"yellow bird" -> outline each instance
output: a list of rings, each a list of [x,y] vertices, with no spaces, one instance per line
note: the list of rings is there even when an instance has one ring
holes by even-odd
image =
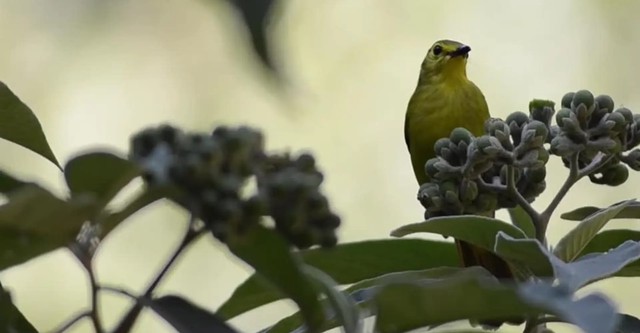
[[[405,120],[405,140],[409,151],[414,172],[419,185],[430,180],[425,171],[425,164],[428,159],[435,157],[434,144],[438,139],[449,136],[452,130],[457,127],[464,127],[476,136],[484,135],[484,123],[490,116],[485,97],[477,86],[467,78],[466,67],[470,47],[459,42],[448,40],[440,40],[433,44],[422,63],[417,86],[409,102]],[[507,263],[493,253],[463,241],[456,240],[456,244],[463,266],[482,266],[499,278],[513,278],[512,273]],[[492,326],[500,326],[501,321],[485,323]],[[493,216],[494,212],[487,212],[487,216]]]

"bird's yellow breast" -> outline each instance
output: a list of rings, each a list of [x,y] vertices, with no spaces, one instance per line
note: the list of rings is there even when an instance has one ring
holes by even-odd
[[[479,89],[471,81],[462,80],[451,83],[427,84],[418,86],[409,103],[405,121],[405,136],[410,153],[413,167],[417,180],[421,184],[429,180],[424,171],[424,165],[427,160],[435,156],[433,148],[435,143],[439,138],[448,137],[453,129],[457,127],[464,127],[477,136],[483,134],[483,127],[485,120],[489,118],[489,111],[484,97]]]

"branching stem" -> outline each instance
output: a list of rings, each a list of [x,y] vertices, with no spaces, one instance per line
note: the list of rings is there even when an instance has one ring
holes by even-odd
[[[507,192],[515,198],[517,203],[524,209],[534,222],[540,218],[538,213],[533,207],[521,194],[516,188],[515,177],[515,171],[514,166],[510,165],[507,168],[507,181],[506,188]],[[536,232],[538,231],[536,226]],[[538,225],[534,223],[534,225]]]
[[[197,229],[192,228],[193,224],[193,218],[190,223],[189,228],[180,244],[173,253],[171,257],[145,291],[141,298],[145,299],[150,298],[153,292],[160,282],[183,251],[195,240],[207,230],[205,228]],[[126,333],[130,331],[141,311],[143,306],[140,302],[136,302],[121,321],[113,332],[116,333]]]
[[[81,313],[77,315],[67,322],[60,327],[52,331],[53,332],[58,333],[62,333],[66,331],[72,327],[76,324],[81,320],[87,317],[91,317],[91,311],[89,310]]]

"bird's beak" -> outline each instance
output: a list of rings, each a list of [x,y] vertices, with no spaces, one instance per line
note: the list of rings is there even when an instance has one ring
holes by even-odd
[[[461,46],[454,51],[449,53],[448,55],[453,58],[454,57],[462,56],[466,57],[471,50],[472,49],[468,46],[465,45]]]

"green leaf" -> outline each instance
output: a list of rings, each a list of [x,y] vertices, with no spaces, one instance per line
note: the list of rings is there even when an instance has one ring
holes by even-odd
[[[61,200],[46,190],[34,184],[30,184],[10,193],[8,197],[8,202],[0,207],[0,271],[9,267],[23,263],[35,257],[66,245],[74,240],[83,223],[95,212],[95,205],[93,201],[85,197],[74,198],[67,201]]]
[[[36,329],[19,310],[13,303],[10,295],[3,287],[0,282],[0,332],[9,332],[32,333],[37,333]]]
[[[550,277],[554,275],[554,268],[549,258],[552,254],[545,249],[540,242],[534,239],[519,239],[513,238],[501,232],[496,236],[495,252],[501,257],[513,265],[526,272],[539,277]]]
[[[584,248],[594,237],[608,222],[628,205],[636,201],[631,200],[615,204],[605,209],[600,210],[596,213],[592,214],[586,218],[572,230],[561,239],[554,250],[554,254],[562,260],[566,262],[574,261]]]
[[[83,194],[89,194],[93,195],[105,205],[125,186],[133,179],[139,175],[139,170],[135,164],[126,159],[109,152],[90,152],[74,157],[65,165],[64,172],[65,179],[72,195]]]
[[[584,207],[578,208],[572,211],[564,213],[561,216],[562,219],[574,221],[580,221],[593,214],[604,209],[592,206],[586,206]],[[636,219],[640,218],[640,202],[632,201],[613,217],[611,219]]]
[[[590,241],[577,258],[579,259],[586,255],[593,253],[600,253],[607,252],[612,249],[619,246],[627,240],[640,241],[640,231],[624,229],[615,229],[611,230],[606,230],[599,233]],[[635,277],[640,276],[640,260],[636,260],[636,261],[627,265],[615,274],[615,276],[628,277]]]
[[[590,283],[612,276],[631,263],[636,262],[640,257],[640,243],[629,240],[613,249],[607,249],[605,253],[591,253],[567,264],[552,254],[537,241],[529,239],[515,239],[503,234],[498,234],[496,244],[496,252],[508,261],[528,269],[538,277],[548,277],[555,276],[559,284],[564,286],[568,291],[573,292]]]
[[[403,332],[432,325],[437,325],[464,319],[481,320],[488,320],[498,318],[518,317],[522,315],[538,313],[537,309],[524,303],[516,293],[514,289],[504,286],[487,272],[477,276],[468,276],[418,283],[398,283],[385,286],[375,295],[375,303],[377,311],[376,326],[376,332],[389,333]]]
[[[338,289],[338,285],[332,278],[322,271],[311,266],[305,265],[304,270],[308,277],[317,284],[325,295],[333,310],[334,314],[331,314],[330,317],[336,317],[343,328],[344,333],[353,333],[360,332],[362,327],[362,323],[357,305],[344,293]]]
[[[221,333],[236,333],[237,331],[232,328],[223,320],[214,314],[206,310],[201,308],[182,298],[177,296],[170,295],[154,299],[148,305],[161,317],[175,328],[178,333],[208,333],[212,332]]]
[[[277,232],[266,228],[260,225],[256,225],[241,236],[232,235],[227,243],[231,252],[254,268],[259,275],[272,286],[278,289],[281,293],[295,302],[301,311],[307,325],[312,332],[321,326],[324,320],[324,313],[318,298],[318,294],[311,282],[302,271],[302,265],[297,255],[291,252],[288,244]]]
[[[0,171],[0,193],[1,193],[5,194],[15,190],[27,184],[29,184],[16,178],[8,174],[1,170]]]
[[[640,333],[640,320],[636,317],[626,314],[618,314],[619,319],[619,323],[616,329],[616,333]]]
[[[323,271],[333,278],[338,284],[350,284],[392,272],[424,269],[442,266],[459,266],[459,261],[454,243],[439,241],[415,239],[384,239],[340,244],[330,249],[315,249],[300,251],[304,262]],[[260,283],[259,278],[254,274],[237,288],[232,295],[218,310],[218,314],[228,319],[261,306],[282,299],[282,295]]]
[[[388,284],[393,283],[421,282],[432,280],[441,280],[447,278],[466,276],[476,276],[481,275],[492,276],[484,268],[477,266],[465,268],[443,267],[424,270],[396,272],[387,274],[370,279],[364,280],[345,289],[360,308],[365,309],[361,312],[365,318],[375,315],[371,305],[376,290]],[[303,324],[299,312],[297,312],[281,320],[277,323],[264,331],[270,333],[285,333],[294,331]],[[320,331],[325,331],[341,326],[335,316],[328,318]],[[328,302],[322,301],[324,305]]]
[[[30,150],[38,154],[52,162],[60,169],[60,166],[48,143],[42,128],[37,118],[30,108],[26,105],[2,82],[0,82],[0,137]]]
[[[525,235],[529,238],[536,238],[536,233],[534,225],[532,219],[520,205],[519,205],[514,208],[507,209],[510,216],[512,223],[523,231]]]
[[[494,250],[496,235],[501,231],[515,238],[526,238],[526,235],[518,228],[509,223],[492,218],[480,216],[465,215],[463,216],[452,216],[432,218],[427,221],[403,226],[393,231],[391,235],[397,237],[402,237],[410,234],[423,232],[440,234],[446,237],[451,237],[468,242],[486,249],[490,251]]]
[[[605,296],[598,293],[591,294],[579,299],[575,299],[575,294],[566,292],[565,288],[555,287],[546,283],[528,283],[521,285],[519,293],[523,299],[533,306],[539,307],[547,312],[553,314],[567,322],[571,323],[579,327],[584,333],[613,333],[618,323],[619,319],[614,304]]]
[[[640,242],[629,240],[605,253],[592,253],[568,264],[560,262],[563,267],[556,270],[556,276],[561,284],[566,285],[568,289],[574,291],[590,283],[612,276],[629,264],[640,259]]]

